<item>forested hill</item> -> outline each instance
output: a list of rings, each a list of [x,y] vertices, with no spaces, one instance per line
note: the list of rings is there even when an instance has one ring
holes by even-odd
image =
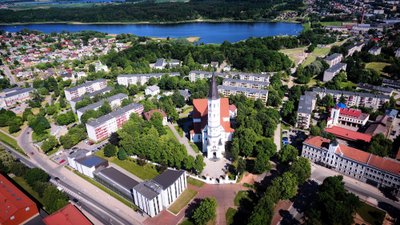
[[[218,20],[222,19],[233,20],[269,20],[273,19],[283,11],[288,10],[300,10],[303,6],[303,2],[298,0],[275,0],[255,1],[208,0],[204,1],[193,1],[186,3],[154,3],[150,2],[137,4],[129,3],[110,5],[96,6],[77,8],[56,8],[40,9],[20,10],[16,11],[8,10],[0,10],[0,23],[31,22],[133,22],[174,22],[195,20],[199,19],[210,20]]]

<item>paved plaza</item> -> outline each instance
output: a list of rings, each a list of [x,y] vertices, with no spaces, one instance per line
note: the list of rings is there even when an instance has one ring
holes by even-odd
[[[224,178],[228,169],[228,168],[231,163],[230,161],[224,158],[216,160],[212,159],[204,158],[205,166],[203,171],[201,174],[202,176],[206,176],[212,178],[219,178],[223,177]]]

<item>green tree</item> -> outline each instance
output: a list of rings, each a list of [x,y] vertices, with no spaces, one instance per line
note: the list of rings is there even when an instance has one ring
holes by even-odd
[[[32,186],[36,182],[47,182],[50,178],[48,174],[46,172],[39,168],[32,168],[34,169],[30,169],[24,174],[24,178],[29,185]]]
[[[321,134],[321,129],[317,126],[311,126],[310,129],[310,134],[313,136],[320,136]]]
[[[23,164],[19,162],[15,162],[11,164],[10,171],[11,172],[15,175],[18,176],[24,176],[28,169],[28,167],[27,167]]]
[[[43,203],[47,212],[52,213],[58,210],[68,204],[68,196],[64,193],[60,191],[55,187],[51,185],[48,185],[44,191],[43,196]]]
[[[383,134],[380,133],[372,137],[368,151],[372,153],[373,154],[378,155],[383,157],[388,156],[392,149],[392,146],[393,142],[385,137]]]
[[[241,151],[244,156],[248,156],[252,155],[253,149],[257,139],[257,135],[253,129],[249,128],[244,128],[242,133],[241,133],[239,142]]]
[[[191,218],[196,225],[204,225],[215,218],[216,216],[216,211],[217,203],[215,199],[216,198],[205,198],[200,202],[199,206],[195,209],[193,214]]]
[[[269,161],[270,157],[265,153],[260,153],[262,154],[258,154],[256,160],[255,158],[255,162],[253,170],[255,173],[260,174],[266,171],[271,169],[271,165]]]
[[[121,147],[118,151],[118,152],[117,156],[119,160],[126,160],[128,156],[127,155],[126,151],[122,148]]]
[[[296,159],[292,164],[289,171],[295,175],[297,179],[298,184],[303,184],[311,175],[311,165],[308,159],[303,157],[300,157]]]
[[[279,152],[278,159],[279,157],[280,162],[284,163],[288,163],[293,161],[297,158],[298,154],[298,151],[294,146],[290,145],[284,145],[280,151]]]
[[[283,175],[275,179],[273,182],[277,182],[274,185],[280,188],[280,198],[283,199],[289,199],[295,196],[297,192],[297,188],[298,184],[297,179],[293,173],[289,172],[285,172]]]
[[[107,144],[104,148],[104,156],[107,157],[112,157],[116,155],[117,151],[117,150],[116,146],[111,144]]]
[[[50,136],[47,140],[42,143],[41,149],[46,153],[50,151],[55,148],[58,144],[58,142],[55,136]]]
[[[196,172],[196,174],[200,174],[203,170],[205,165],[203,155],[196,155],[195,161],[194,164],[194,169]]]

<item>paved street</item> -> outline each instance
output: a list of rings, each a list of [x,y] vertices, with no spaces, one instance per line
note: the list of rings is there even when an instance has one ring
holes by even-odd
[[[16,81],[16,77],[12,74],[8,66],[6,65],[4,65],[4,73],[8,78],[10,82],[11,85],[18,85],[18,82]]]
[[[277,127],[274,133],[274,142],[277,148],[277,152],[279,152],[281,148],[281,123],[278,123]]]
[[[77,198],[81,196],[80,200],[88,199],[90,204],[96,203],[96,207],[100,210],[105,211],[102,213],[108,213],[115,220],[113,224],[126,224],[129,220],[128,224],[141,224],[146,218],[135,212],[130,208],[96,187],[79,176],[70,171],[65,168],[54,163],[43,154],[37,151],[32,145],[31,128],[25,128],[22,132],[20,136],[17,140],[20,146],[30,157],[33,162],[54,177],[59,177],[64,186],[68,188],[68,189],[77,190],[77,192],[72,192],[78,195]],[[31,152],[35,152],[32,156]]]
[[[173,133],[174,135],[180,143],[184,145],[187,150],[188,154],[194,157],[197,157],[195,156],[199,153],[196,153],[190,144],[188,139],[185,137],[180,136],[178,132],[176,130],[174,126],[175,124],[170,123],[168,122],[167,124],[170,129]]]

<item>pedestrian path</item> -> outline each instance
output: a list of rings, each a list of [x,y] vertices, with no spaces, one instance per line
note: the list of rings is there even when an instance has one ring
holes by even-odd
[[[175,129],[174,125],[176,125],[177,124],[168,123],[168,126],[173,133],[177,140],[186,147],[188,154],[194,157],[197,157],[195,156],[199,153],[196,153],[190,144],[188,139],[185,137],[180,136],[176,129]]]

